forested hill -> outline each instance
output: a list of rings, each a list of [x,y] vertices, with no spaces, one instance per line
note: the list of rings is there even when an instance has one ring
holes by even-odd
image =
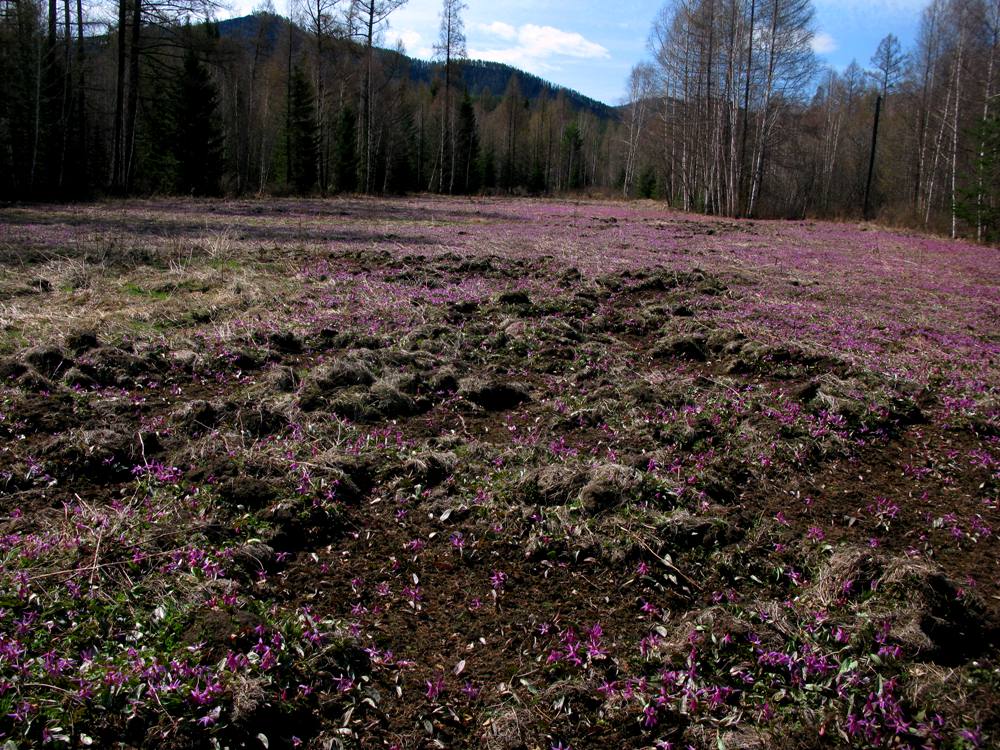
[[[614,116],[614,110],[606,104],[587,97],[579,92],[552,84],[536,76],[505,64],[490,61],[468,60],[462,66],[463,81],[471,95],[476,96],[489,92],[496,96],[502,95],[512,77],[517,75],[521,93],[528,99],[532,101],[545,97],[554,97],[561,91],[575,109],[584,110],[603,118],[610,118]],[[434,63],[406,57],[409,65],[411,79],[420,82],[430,82],[437,74],[440,66]],[[386,50],[384,54],[397,54]]]
[[[491,95],[499,98],[505,92],[512,77],[517,76],[520,90],[526,99],[532,102],[542,98],[554,98],[560,91],[575,110],[589,112],[603,119],[610,119],[616,116],[615,109],[606,104],[588,97],[576,91],[550,83],[539,77],[505,64],[490,61],[470,60],[462,64],[462,81],[471,96]],[[277,45],[286,29],[286,19],[275,15],[259,13],[218,22],[217,26],[221,37],[229,39],[243,39],[250,43],[262,38],[273,46]],[[381,49],[387,67],[408,69],[410,79],[416,83],[431,83],[442,72],[439,64],[402,55],[393,50]],[[293,26],[296,46],[306,38],[306,31]]]

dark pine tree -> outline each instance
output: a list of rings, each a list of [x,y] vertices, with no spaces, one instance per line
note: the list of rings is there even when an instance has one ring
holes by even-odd
[[[176,165],[176,188],[181,193],[199,195],[218,195],[223,172],[222,137],[219,126],[218,93],[207,68],[202,64],[194,50],[188,49],[185,54],[183,66],[176,84],[174,115],[174,154]]]
[[[638,197],[649,199],[657,197],[658,187],[657,173],[654,167],[647,165],[640,174],[637,187]]]
[[[351,106],[345,106],[341,111],[337,121],[334,137],[334,151],[336,186],[337,192],[354,192],[358,186],[358,174],[359,168],[357,126],[357,115]]]
[[[980,153],[975,166],[976,170],[969,185],[959,193],[955,208],[957,216],[974,229],[978,238],[982,241],[994,243],[1000,240],[1000,117],[993,116],[982,121],[974,131],[975,138],[980,145]]]
[[[35,2],[20,2],[6,5],[5,13],[0,14],[0,196],[12,198],[26,198],[35,195],[40,178],[38,144],[40,139],[35,135],[42,133],[44,123],[37,121],[43,103],[38,96],[42,87],[38,77],[42,41],[39,21],[41,15]]]
[[[179,131],[177,118],[181,113],[181,98],[183,71],[179,70],[176,74],[167,96],[150,96],[141,110],[142,123],[141,132],[143,137],[136,141],[137,157],[142,166],[139,176],[139,188],[146,192],[172,194],[182,189],[179,173],[178,157],[183,151],[179,144]],[[183,192],[191,193],[193,189],[189,188]]]
[[[63,106],[65,73],[58,44],[51,36],[47,43],[43,66],[40,72],[41,78],[41,91],[39,132],[40,138],[36,179],[36,186],[44,196],[56,196],[63,187],[65,158],[64,141],[66,124],[64,120]]]
[[[477,192],[480,187],[480,177],[478,173],[477,164],[479,157],[479,143],[478,130],[474,107],[471,97],[466,93],[459,110],[456,136],[456,158],[457,162],[456,185],[459,191],[468,194]]]
[[[506,192],[511,192],[521,182],[520,173],[514,160],[509,158],[504,158],[502,161],[499,176],[499,187]]]
[[[495,151],[491,146],[481,151],[479,162],[477,166],[481,188],[485,190],[491,190],[495,189],[497,185],[496,162]]]
[[[546,184],[544,166],[540,158],[535,158],[532,162],[532,167],[527,186],[528,192],[533,195],[539,195],[546,192]]]
[[[316,118],[315,99],[311,85],[301,66],[296,66],[293,70],[290,90],[289,135],[290,152],[288,156],[290,169],[289,173],[292,184],[298,193],[308,193],[315,187],[318,173],[318,130]]]
[[[584,167],[582,155],[583,142],[579,127],[575,122],[571,122],[565,127],[563,135],[563,147],[566,170],[566,186],[570,189],[576,190],[584,186]]]
[[[386,191],[392,193],[404,193],[411,190],[419,190],[421,187],[417,178],[418,130],[414,122],[414,112],[407,107],[402,109],[395,136],[387,153],[383,186]]]

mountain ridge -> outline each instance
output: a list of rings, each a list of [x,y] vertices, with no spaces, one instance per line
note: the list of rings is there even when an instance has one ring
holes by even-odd
[[[589,112],[604,119],[615,119],[617,108],[569,88],[553,83],[533,74],[503,63],[480,60],[465,60],[460,67],[461,80],[470,95],[476,97],[488,93],[501,98],[512,77],[517,76],[522,95],[528,100],[535,101],[544,95],[553,98],[562,93],[574,109]],[[256,13],[212,22],[223,39],[251,41],[263,33],[268,42],[274,46],[289,23],[285,17],[267,13]],[[398,51],[379,47],[377,52],[389,66],[405,63],[411,81],[415,83],[431,83],[443,67],[440,63],[412,57]],[[300,35],[293,43],[301,45],[306,32],[293,22],[294,33]]]

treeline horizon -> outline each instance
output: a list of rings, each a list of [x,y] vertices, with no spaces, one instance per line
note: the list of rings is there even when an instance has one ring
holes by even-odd
[[[240,33],[222,36],[218,21],[188,22],[193,13],[209,14],[214,6],[201,0],[119,0],[117,18],[106,21],[107,33],[97,34],[79,3],[30,0],[0,0],[3,8],[0,59],[0,197],[11,200],[162,194],[221,195],[439,192],[460,194],[485,191],[539,193],[592,188],[608,182],[606,153],[614,148],[614,125],[599,103],[526,74],[509,75],[505,89],[495,92],[485,87],[473,97],[464,78],[500,80],[496,64],[466,60],[462,1],[444,0],[437,63],[414,62],[414,76],[403,52],[378,49],[378,29],[405,0],[317,0],[301,4],[291,22],[268,7],[255,12]]]
[[[132,195],[327,195],[335,193],[584,194],[658,199],[683,210],[735,217],[871,219],[985,241],[1000,239],[1000,121],[995,110],[997,53],[1000,48],[1000,0],[929,0],[914,48],[905,51],[892,33],[884,38],[866,67],[856,62],[843,71],[822,68],[812,46],[815,12],[811,0],[671,0],[661,9],[650,34],[651,59],[633,68],[623,105],[617,111],[522,73],[507,76],[503,92],[474,81],[504,81],[502,66],[466,61],[462,0],[444,0],[433,64],[379,48],[379,31],[405,0],[302,0],[288,20],[268,5],[247,17],[224,22],[204,21],[216,8],[210,0],[118,0],[109,18],[89,18],[80,0],[0,0],[0,199],[59,200]]]
[[[821,67],[813,48],[815,11],[811,0],[672,0],[663,7],[650,32],[650,60],[633,67],[624,119],[627,148],[625,195],[642,188],[680,208],[735,217],[774,217],[865,218],[986,241],[1000,240],[1000,120],[997,113],[997,68],[1000,49],[1000,0],[929,0],[922,13],[918,38],[911,49],[904,49],[893,33],[885,35],[866,66],[855,61],[843,71]]]

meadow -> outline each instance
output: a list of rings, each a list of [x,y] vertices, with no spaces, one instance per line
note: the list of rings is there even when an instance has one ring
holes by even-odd
[[[6,748],[487,748],[495,750],[634,748],[986,748],[1000,745],[1000,508],[1000,250],[857,224],[724,220],[675,213],[656,204],[417,197],[408,199],[158,200],[0,208],[0,745]]]

